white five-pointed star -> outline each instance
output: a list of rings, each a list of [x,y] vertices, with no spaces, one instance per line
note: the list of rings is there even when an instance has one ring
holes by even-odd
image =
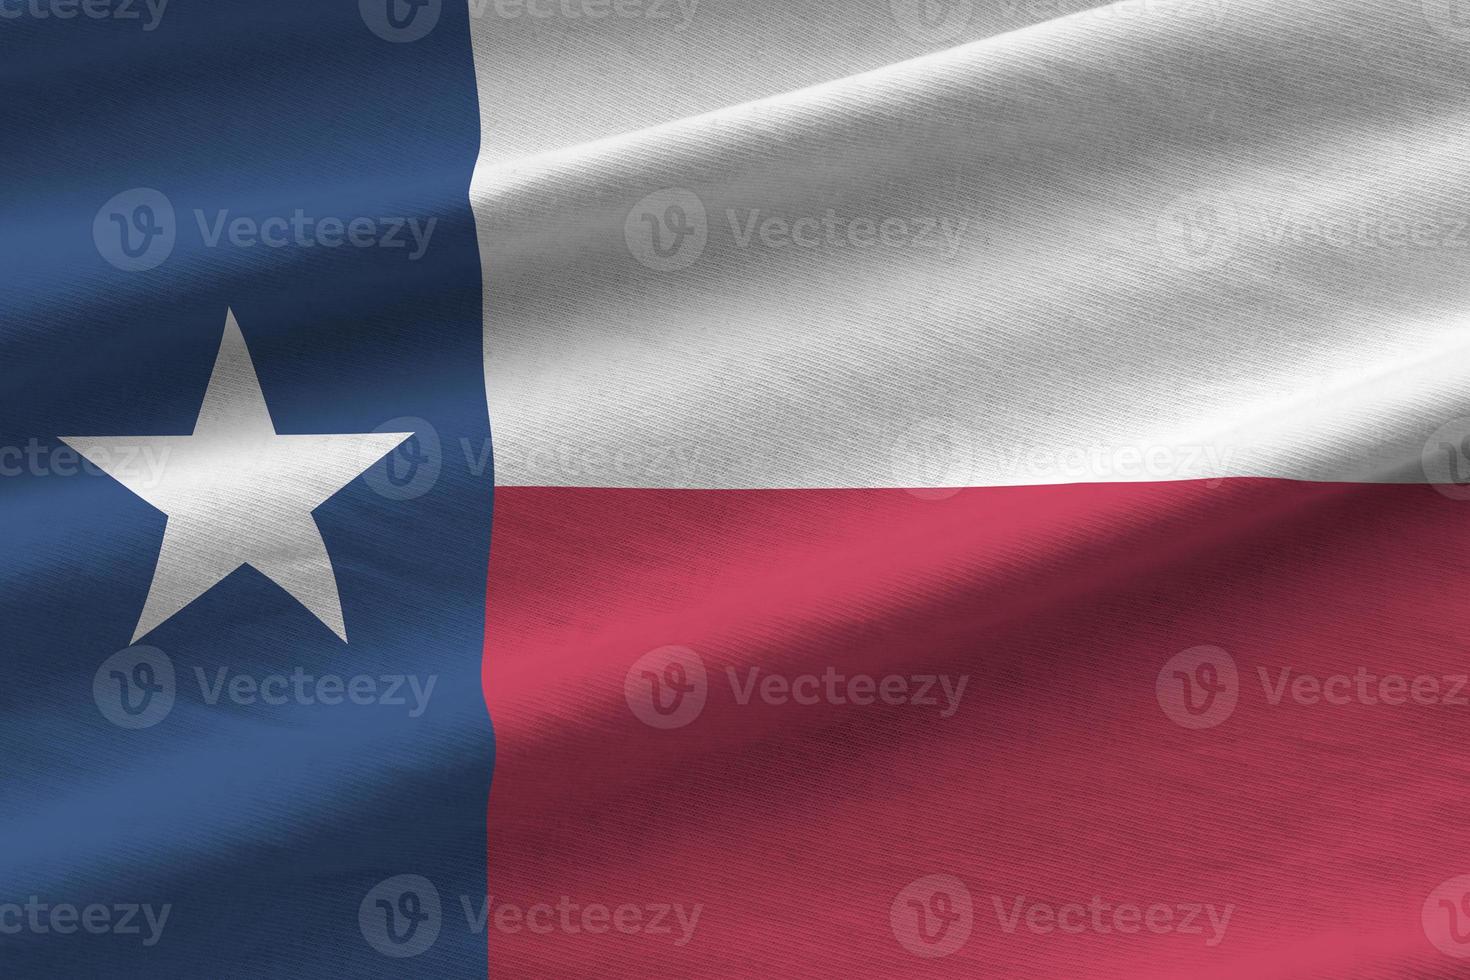
[[[245,342],[232,312],[227,312],[223,339],[192,436],[62,437],[63,441],[168,517],[153,580],[132,641],[138,640],[243,565],[249,564],[273,580],[346,641],[345,624],[333,568],[312,511],[413,433],[280,435],[276,432]],[[162,462],[155,473],[134,461],[140,458]]]

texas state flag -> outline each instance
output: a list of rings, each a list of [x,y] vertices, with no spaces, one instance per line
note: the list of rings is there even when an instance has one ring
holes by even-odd
[[[0,0],[0,924],[0,978],[1470,978],[1470,6],[1453,0]]]

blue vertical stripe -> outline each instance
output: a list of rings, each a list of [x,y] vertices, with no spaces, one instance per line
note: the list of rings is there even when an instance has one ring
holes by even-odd
[[[492,486],[482,368],[480,266],[468,191],[480,133],[466,9],[432,0],[0,0],[1,154],[0,493],[0,974],[9,977],[485,977],[485,937],[471,917],[485,896],[485,816],[494,747],[480,682]],[[159,552],[165,516],[107,476],[79,463],[57,437],[189,434],[195,421],[230,308],[235,312],[279,433],[417,432],[417,436],[314,512],[338,579],[348,644],[273,582],[245,566],[142,639],[117,676],[103,665],[129,648]],[[171,706],[145,727],[116,721],[122,697],[139,709],[165,666],[173,675]]]

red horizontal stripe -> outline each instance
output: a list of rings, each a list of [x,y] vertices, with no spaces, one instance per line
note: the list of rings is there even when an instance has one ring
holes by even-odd
[[[1430,945],[1423,907],[1440,882],[1470,872],[1470,706],[1443,703],[1470,667],[1470,503],[1446,499],[1431,488],[1253,480],[966,490],[941,500],[899,491],[643,491],[503,488],[496,491],[485,686],[497,733],[497,762],[489,811],[491,970],[508,977],[1274,977],[1451,975],[1459,963]],[[1183,683],[1160,671],[1177,653],[1206,644],[1227,651],[1239,673],[1236,708],[1214,728],[1188,728],[1174,722]],[[675,645],[692,651],[706,669],[705,706],[687,725],[653,728],[634,712],[649,714],[647,677],[629,673],[647,652]],[[959,880],[973,902],[969,938],[950,954],[931,874]],[[935,705],[910,703],[926,677],[965,678],[965,688],[949,718],[936,682]],[[927,910],[936,945],[919,937],[912,899]],[[1313,682],[1344,704],[1312,703]]]

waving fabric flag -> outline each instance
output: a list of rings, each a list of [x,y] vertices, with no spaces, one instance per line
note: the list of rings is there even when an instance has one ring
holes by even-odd
[[[2,1],[7,285],[0,296],[0,566],[8,631],[0,698],[0,974],[9,977],[1450,977],[1470,974],[1470,749],[1470,523],[1470,118],[1470,12],[1454,0],[774,1],[758,0],[345,0],[259,3]]]

